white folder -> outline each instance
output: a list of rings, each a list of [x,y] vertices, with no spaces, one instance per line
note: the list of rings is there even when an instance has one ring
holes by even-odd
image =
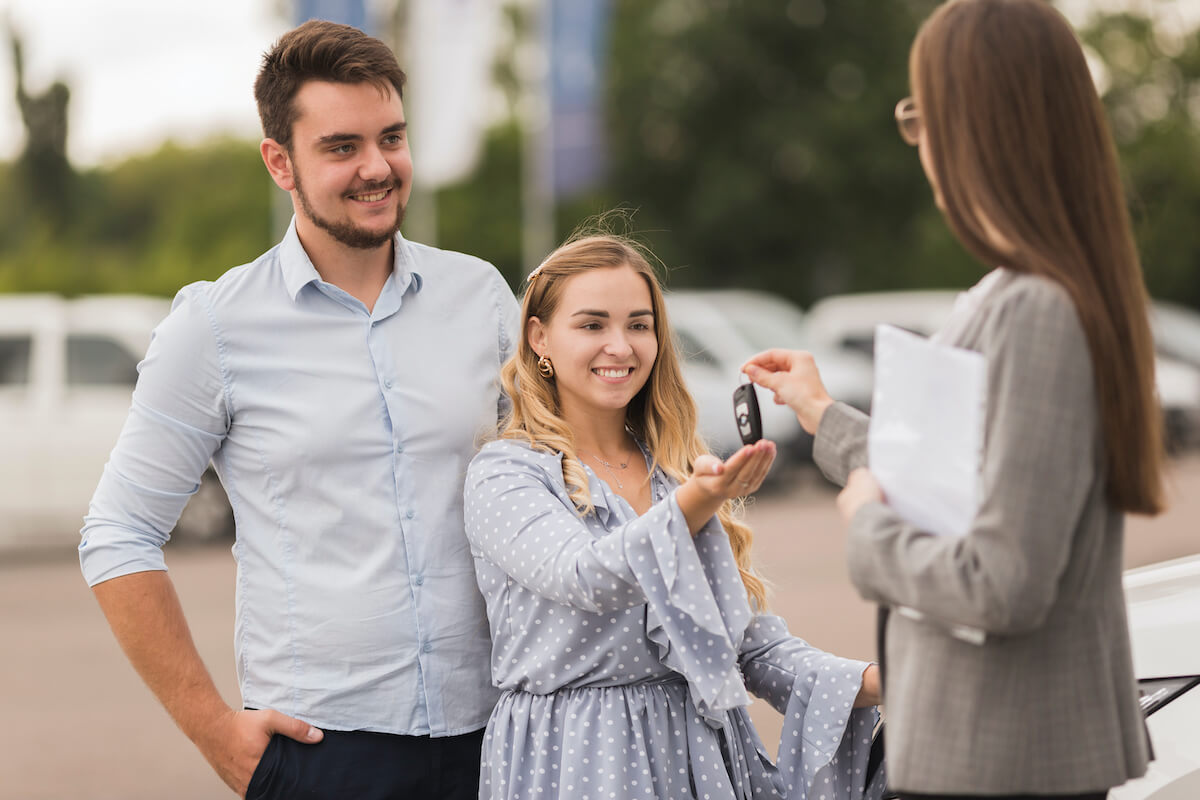
[[[879,325],[875,337],[875,380],[868,440],[869,466],[884,492],[887,504],[908,522],[925,531],[946,536],[963,536],[968,532],[980,505],[980,477],[987,395],[987,360],[982,354],[932,341],[889,325]],[[952,624],[951,632],[964,640],[979,643],[985,638],[983,630]],[[917,619],[925,616],[914,609],[899,607],[896,612]]]

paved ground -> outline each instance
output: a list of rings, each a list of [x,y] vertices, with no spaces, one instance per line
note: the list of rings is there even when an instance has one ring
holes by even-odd
[[[232,796],[140,682],[126,662],[82,580],[72,552],[33,555],[0,554],[0,735],[0,800],[139,800],[224,798]],[[859,600],[847,583],[842,554],[843,543],[832,497],[813,475],[801,473],[783,490],[757,501],[748,515],[756,530],[755,557],[776,586],[772,608],[789,620],[793,631],[819,646],[849,656],[871,658],[873,608]],[[234,566],[227,546],[173,550],[167,558],[200,650],[227,699],[238,700],[232,657],[233,587]],[[1200,455],[1176,463],[1172,472],[1172,509],[1157,520],[1132,519],[1128,528],[1127,565],[1134,566],[1200,551]],[[764,706],[753,711],[772,750],[779,731],[774,712]]]

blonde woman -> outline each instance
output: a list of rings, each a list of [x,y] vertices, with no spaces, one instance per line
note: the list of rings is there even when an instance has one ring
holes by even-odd
[[[750,566],[750,530],[733,516],[734,501],[758,488],[776,453],[768,440],[743,448],[724,462],[707,453],[696,433],[696,410],[682,380],[657,279],[640,250],[618,237],[596,234],[559,247],[530,277],[522,308],[523,334],[516,354],[501,371],[513,409],[499,440],[487,444],[470,465],[465,493],[466,525],[491,626],[493,680],[503,693],[486,729],[480,791],[481,798],[553,797],[574,798],[856,798],[862,796],[874,711],[878,696],[877,667],[824,653],[789,635],[782,620],[763,613],[764,586]],[[778,767],[767,756],[746,712],[750,690],[786,714]]]
[[[923,618],[892,613],[885,638],[890,782],[905,798],[981,796],[1103,798],[1108,789],[1146,772],[1147,736],[1136,698],[1121,580],[1123,525],[1126,512],[1154,514],[1163,507],[1161,422],[1154,394],[1154,356],[1141,271],[1131,235],[1111,137],[1080,45],[1063,16],[1042,0],[954,0],[940,7],[923,26],[911,50],[910,81],[914,95],[896,107],[903,138],[917,148],[937,203],[956,237],[991,270],[961,301],[938,339],[988,357],[986,441],[979,476],[983,499],[969,531],[961,538],[935,536],[904,520],[888,506],[866,463],[867,417],[827,396],[808,354],[780,350],[758,355],[745,369],[790,406],[815,437],[815,458],[826,474],[846,486],[837,502],[849,526],[848,556],[851,578],[865,599],[919,611]],[[947,632],[956,624],[983,629],[982,645],[963,641]]]

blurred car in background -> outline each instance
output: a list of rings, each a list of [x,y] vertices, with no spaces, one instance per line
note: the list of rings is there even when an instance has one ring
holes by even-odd
[[[148,346],[152,329],[170,310],[169,300],[136,296],[98,296],[69,300],[53,295],[0,295],[0,547],[52,547],[77,544],[84,514],[127,415],[140,361]],[[232,512],[215,476],[209,470],[185,511],[174,534],[184,538],[211,539],[232,533]]]
[[[1200,372],[1200,312],[1168,302],[1156,300],[1151,303],[1150,318],[1159,357],[1159,389],[1167,414],[1168,443],[1176,449],[1200,444],[1200,420],[1186,408],[1170,406],[1165,400],[1186,393],[1188,383],[1196,380],[1194,375]],[[1175,369],[1174,375],[1162,373],[1163,368],[1172,369],[1175,364],[1186,365],[1186,370]],[[1169,380],[1180,384],[1179,388],[1163,385]]]
[[[732,414],[732,392],[743,379],[739,369],[749,356],[772,347],[806,349],[803,312],[784,298],[762,292],[743,290],[677,290],[665,295],[669,314],[683,362],[684,377],[697,402],[701,433],[714,451],[727,455],[741,446]],[[839,392],[838,396],[864,409],[869,406],[872,378],[871,361],[854,354],[842,354],[831,351],[817,352],[819,369],[826,384]],[[764,436],[779,444],[781,457],[809,458],[812,438],[801,429],[793,411],[774,403],[769,392],[759,391],[759,403],[763,418]]]
[[[870,409],[873,382],[873,358],[828,347],[813,339],[809,329],[808,317],[799,307],[782,297],[764,292],[748,290],[709,290],[696,292],[719,309],[757,352],[773,348],[802,349],[812,353],[824,384],[832,396],[863,411]]]
[[[740,367],[756,350],[718,309],[698,293],[676,291],[664,295],[676,345],[680,354],[683,377],[696,403],[700,435],[716,454],[726,457],[742,445],[735,422],[732,399],[735,388],[745,380],[740,373]],[[781,461],[793,452],[803,432],[794,414],[784,406],[775,405],[768,394],[759,390],[759,404],[763,425],[763,436],[778,444]]]
[[[1145,776],[1110,791],[1110,800],[1193,800],[1200,797],[1200,733],[1197,728],[1200,717],[1200,554],[1127,571],[1124,580],[1135,673],[1138,682],[1139,700],[1148,728],[1155,756]]]
[[[806,337],[812,345],[873,356],[875,327],[881,323],[891,324],[926,337],[940,329],[948,319],[958,292],[951,290],[920,290],[838,295],[821,300],[810,309],[806,318]],[[1156,386],[1163,412],[1167,447],[1170,452],[1177,452],[1200,443],[1200,314],[1156,301],[1151,308],[1151,319],[1156,341]],[[841,400],[831,389],[830,395]]]
[[[1155,299],[1150,306],[1150,318],[1158,352],[1163,355],[1200,369],[1200,312],[1175,304]]]

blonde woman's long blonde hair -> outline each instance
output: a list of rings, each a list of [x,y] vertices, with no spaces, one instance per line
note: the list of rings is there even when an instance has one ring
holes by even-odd
[[[516,352],[502,368],[501,379],[513,408],[501,428],[501,438],[521,440],[542,451],[562,454],[563,479],[581,516],[592,510],[586,472],[577,454],[571,428],[562,418],[556,383],[538,373],[538,357],[528,342],[528,322],[534,316],[547,324],[558,307],[567,280],[589,270],[627,268],[642,276],[649,288],[657,340],[657,356],[646,384],[626,408],[626,425],[651,454],[652,464],[681,484],[691,474],[695,460],[709,451],[698,434],[696,406],[685,385],[665,309],[660,282],[639,244],[623,236],[607,233],[577,234],[549,255],[530,276],[522,303],[522,330]],[[765,608],[765,586],[751,565],[752,530],[740,521],[741,502],[726,501],[717,514],[728,535],[748,596],[758,608]]]

